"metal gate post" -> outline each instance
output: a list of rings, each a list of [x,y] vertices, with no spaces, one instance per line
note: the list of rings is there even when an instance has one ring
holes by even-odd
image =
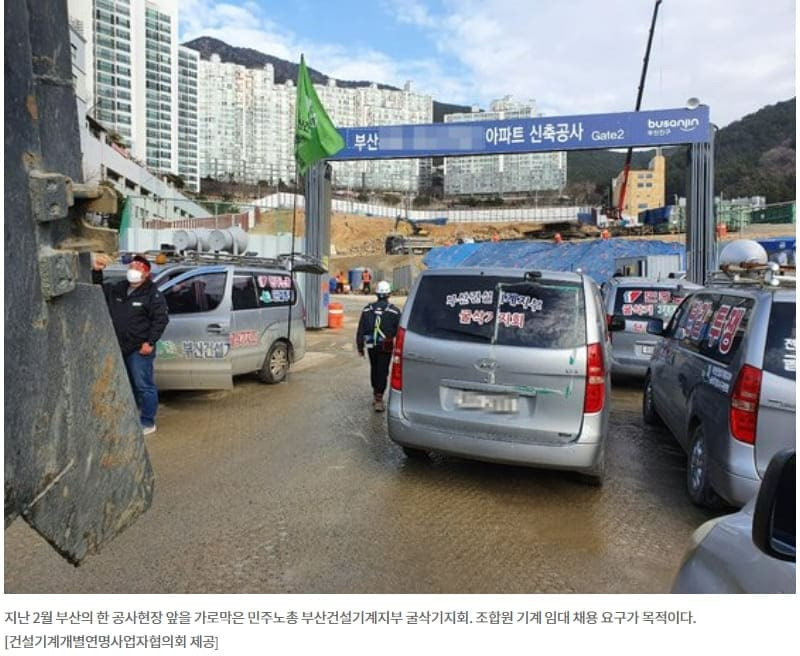
[[[307,171],[305,187],[306,233],[306,253],[320,260],[327,270],[329,266],[331,221],[331,166],[325,162],[318,162]],[[314,274],[306,273],[305,278],[304,294],[307,312],[306,328],[323,328],[328,326],[327,314],[329,297],[328,274]]]
[[[712,125],[709,131],[708,143],[691,144],[689,151],[688,181],[686,216],[686,256],[687,280],[703,285],[709,273],[715,270],[717,261],[714,204],[714,145],[715,129]]]

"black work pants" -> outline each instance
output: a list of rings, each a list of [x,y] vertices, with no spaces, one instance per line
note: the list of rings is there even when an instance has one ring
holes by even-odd
[[[392,352],[383,352],[380,347],[375,348],[371,348],[367,350],[370,362],[371,374],[371,383],[375,396],[383,396],[387,386],[387,380],[392,356]]]

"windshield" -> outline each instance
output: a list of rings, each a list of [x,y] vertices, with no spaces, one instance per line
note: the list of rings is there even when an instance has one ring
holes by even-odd
[[[449,340],[494,343],[501,345],[546,348],[570,348],[585,344],[586,338],[585,303],[581,284],[550,281],[521,282],[518,278],[479,275],[471,276],[428,276],[421,279],[414,301],[408,325],[410,331],[435,338]]]

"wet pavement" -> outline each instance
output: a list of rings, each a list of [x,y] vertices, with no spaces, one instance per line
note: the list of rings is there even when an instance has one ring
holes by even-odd
[[[77,569],[64,561],[21,520],[5,530],[5,593],[666,593],[693,530],[713,514],[692,506],[684,490],[685,456],[668,433],[642,425],[640,381],[616,381],[613,391],[607,479],[603,488],[592,488],[568,473],[495,465],[439,456],[412,462],[387,438],[385,416],[371,410],[367,362],[354,353],[353,334],[363,298],[346,297],[343,329],[308,332],[308,356],[291,371],[288,383],[268,387],[249,376],[238,378],[232,391],[163,393],[157,432],[146,439],[157,478],[153,507],[120,537]]]

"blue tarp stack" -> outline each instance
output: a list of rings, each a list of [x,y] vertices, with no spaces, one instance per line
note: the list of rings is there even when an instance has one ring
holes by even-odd
[[[520,267],[528,269],[545,269],[563,271],[573,271],[579,268],[600,284],[612,277],[615,271],[615,258],[652,255],[681,254],[681,261],[685,263],[685,248],[683,244],[649,240],[633,240],[611,239],[586,242],[571,242],[559,244],[533,241],[489,242],[435,248],[426,255],[422,262],[429,268],[465,267]]]

